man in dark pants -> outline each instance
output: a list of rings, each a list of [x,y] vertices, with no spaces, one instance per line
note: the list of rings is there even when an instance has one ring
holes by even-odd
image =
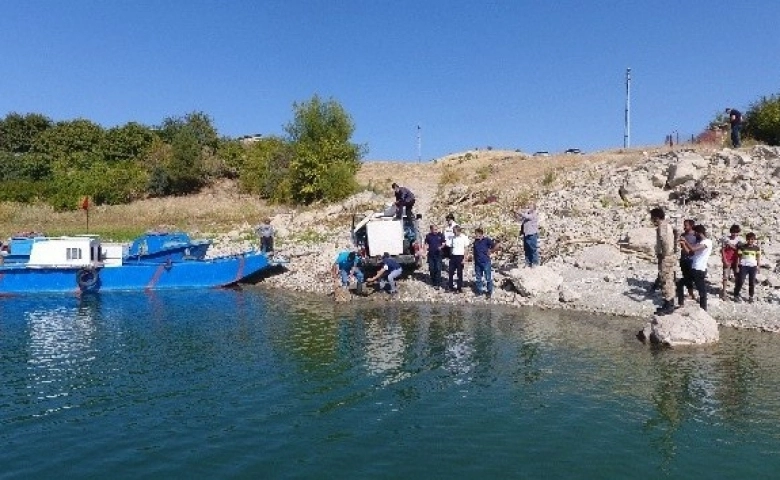
[[[406,214],[407,218],[414,218],[413,211],[413,207],[415,203],[415,196],[408,188],[400,186],[396,183],[392,183],[392,187],[395,193],[396,219],[400,219],[403,217],[404,209],[406,209]]]
[[[482,228],[475,229],[475,239],[473,243],[473,250],[475,277],[476,294],[479,295],[485,293],[487,299],[491,299],[493,292],[492,267],[491,254],[495,252],[498,243],[488,237],[484,236],[484,232]],[[483,276],[486,283],[486,291],[483,291]]]
[[[731,140],[733,148],[739,148],[741,144],[740,132],[742,124],[742,115],[740,111],[730,108],[725,109],[727,115],[729,115],[729,120],[731,135]]]
[[[462,293],[463,281],[463,262],[467,248],[470,242],[469,238],[464,234],[459,226],[454,227],[455,236],[450,240],[450,256],[448,272],[449,276],[448,285],[451,290],[457,293]],[[457,272],[457,285],[453,285],[453,278]]]
[[[691,299],[695,299],[693,291],[693,279],[691,275],[692,263],[692,255],[681,248],[680,251],[680,259],[679,261],[682,277],[680,281],[687,289]],[[695,233],[693,230],[695,224],[694,220],[686,219],[683,223],[683,232],[680,238],[684,238],[691,245],[695,245],[697,242],[697,238]]]
[[[694,230],[697,237],[698,243],[691,245],[688,241],[683,238],[679,240],[681,248],[692,255],[692,264],[691,275],[699,295],[699,302],[700,306],[703,310],[707,310],[707,292],[706,285],[707,263],[713,247],[712,241],[706,235],[706,230],[704,226],[700,225],[695,225]],[[684,303],[684,286],[682,282],[678,282],[677,287],[677,292],[678,302],[681,307]]]
[[[424,239],[424,243],[427,255],[431,284],[436,290],[440,289],[442,269],[442,247],[444,246],[445,240],[443,233],[439,232],[437,225],[430,225],[430,231]]]

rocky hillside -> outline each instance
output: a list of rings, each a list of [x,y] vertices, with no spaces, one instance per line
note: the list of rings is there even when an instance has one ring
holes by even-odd
[[[714,237],[720,237],[734,223],[742,225],[743,233],[755,231],[765,252],[757,304],[747,305],[717,301],[721,273],[718,256],[712,255],[709,273],[711,292],[710,312],[723,324],[780,331],[780,278],[775,272],[780,255],[780,202],[775,193],[780,177],[780,148],[760,146],[745,150],[656,150],[536,158],[512,151],[475,151],[449,156],[427,164],[367,163],[360,174],[360,181],[371,188],[337,205],[292,212],[273,218],[279,232],[280,253],[290,259],[289,270],[264,282],[267,286],[326,293],[334,291],[328,270],[338,249],[348,246],[351,215],[380,207],[393,200],[389,184],[395,181],[415,191],[424,223],[442,223],[446,213],[453,212],[470,236],[476,226],[482,226],[487,234],[501,240],[504,247],[495,260],[497,291],[491,302],[577,309],[627,315],[649,315],[659,300],[644,293],[656,274],[652,256],[653,235],[647,210],[657,205],[665,208],[674,223],[681,225],[683,219],[692,218],[705,225]],[[511,212],[534,200],[542,214],[541,250],[546,268],[529,275],[516,267],[518,227]],[[401,301],[485,302],[471,294],[455,296],[428,288],[424,269],[403,281]],[[237,239],[251,239],[251,233],[240,229],[224,240],[235,248]],[[369,299],[384,298],[373,294]]]

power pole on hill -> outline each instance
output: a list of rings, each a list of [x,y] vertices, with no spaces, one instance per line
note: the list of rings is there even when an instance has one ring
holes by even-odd
[[[418,123],[417,130],[417,145],[418,163],[422,162],[421,161],[421,127]]]
[[[631,72],[631,68],[626,68],[626,101],[625,106],[624,141],[624,148],[630,148],[630,94]]]

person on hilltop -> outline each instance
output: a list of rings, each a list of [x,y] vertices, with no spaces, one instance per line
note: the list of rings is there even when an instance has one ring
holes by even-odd
[[[745,243],[739,234],[741,230],[740,226],[735,224],[730,227],[729,234],[724,236],[720,239],[722,264],[723,265],[722,288],[720,298],[725,300],[726,296],[726,289],[728,281],[732,278],[736,278],[739,268],[737,249],[740,244]]]
[[[484,236],[484,230],[478,227],[475,231],[475,239],[473,243],[473,252],[476,294],[480,296],[483,292],[483,275],[486,283],[486,292],[484,292],[487,299],[491,299],[493,292],[492,267],[491,254],[494,253],[499,243],[488,237]]]
[[[396,202],[395,201],[396,211],[396,219],[399,220],[403,217],[404,209],[406,210],[406,218],[414,218],[413,211],[413,207],[415,203],[415,196],[408,188],[400,186],[396,183],[392,183],[392,189],[394,190]]]
[[[756,243],[756,237],[755,233],[751,232],[746,235],[746,243],[739,244],[737,251],[739,262],[739,271],[735,281],[734,298],[734,302],[741,302],[740,292],[746,277],[748,277],[748,284],[749,302],[753,304],[755,291],[756,276],[759,272],[761,249]]]
[[[449,245],[450,249],[450,255],[448,271],[448,289],[457,293],[462,293],[463,281],[463,277],[464,259],[470,240],[462,231],[460,226],[455,226],[454,231],[454,236],[451,240]],[[457,272],[457,285],[453,285],[453,278]]]
[[[533,268],[540,264],[538,238],[539,229],[538,222],[538,212],[534,203],[530,203],[525,210],[521,211],[515,212],[515,216],[521,225],[520,230],[525,258],[525,262],[526,266]]]
[[[436,290],[440,289],[442,273],[442,249],[445,244],[445,238],[444,234],[440,232],[435,224],[430,224],[430,231],[426,236],[424,240],[424,248],[427,259],[431,284]]]
[[[256,227],[255,231],[261,242],[261,251],[265,253],[273,253],[274,249],[274,239],[275,231],[271,223],[271,219],[266,216],[261,224]]]
[[[660,283],[664,303],[660,308],[655,311],[656,315],[665,315],[674,312],[675,282],[674,274],[675,266],[675,239],[672,226],[666,221],[664,209],[659,208],[655,208],[650,211],[651,220],[656,228],[656,242],[655,249],[658,266],[658,279]],[[677,287],[681,288],[682,282]]]
[[[332,266],[332,274],[334,279],[340,277],[340,283],[343,288],[348,288],[350,277],[354,277],[356,281],[356,291],[359,295],[363,293],[364,275],[360,267],[362,260],[356,252],[350,249],[339,252]]]
[[[367,283],[373,283],[384,275],[386,274],[386,280],[389,285],[389,292],[391,296],[395,296],[398,292],[395,281],[396,278],[402,274],[402,267],[396,260],[392,258],[388,252],[384,252],[382,259],[382,267],[373,278],[368,279]],[[382,280],[379,287],[381,291],[386,285],[385,280]]]
[[[691,274],[699,296],[699,305],[703,310],[707,311],[707,290],[706,281],[708,260],[713,248],[713,244],[706,234],[706,227],[697,224],[694,228],[697,238],[697,244],[691,244],[683,238],[679,239],[680,246],[693,256],[693,260]],[[682,283],[678,283],[677,288],[678,301],[680,306],[684,306],[684,300],[683,287]]]
[[[740,132],[743,121],[742,114],[741,112],[735,109],[731,108],[726,108],[725,112],[729,117],[729,121],[731,138],[732,146],[735,148],[741,148],[741,141]]]
[[[693,292],[693,279],[691,275],[692,263],[692,255],[681,248],[680,251],[680,258],[679,263],[682,277],[681,281],[688,291],[689,297],[694,300],[696,299]],[[683,223],[683,232],[680,237],[688,241],[689,244],[694,245],[697,243],[697,238],[693,229],[695,225],[695,221],[691,219],[686,219]]]

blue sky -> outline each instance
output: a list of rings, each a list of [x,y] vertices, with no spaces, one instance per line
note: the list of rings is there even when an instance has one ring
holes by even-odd
[[[626,67],[632,68],[632,145],[656,145],[672,130],[685,137],[698,132],[718,112],[728,106],[742,109],[761,96],[780,92],[779,30],[780,4],[777,0],[739,1],[591,1],[587,0],[535,1],[292,1],[48,1],[0,2],[0,114],[40,112],[56,120],[84,117],[108,127],[135,121],[155,126],[164,118],[202,110],[211,116],[221,134],[233,136],[256,133],[280,134],[292,115],[292,103],[308,100],[314,94],[340,101],[356,123],[355,142],[368,144],[368,159],[417,160],[417,125],[421,125],[423,160],[478,147],[558,151],[574,146],[588,151],[622,147]]]

